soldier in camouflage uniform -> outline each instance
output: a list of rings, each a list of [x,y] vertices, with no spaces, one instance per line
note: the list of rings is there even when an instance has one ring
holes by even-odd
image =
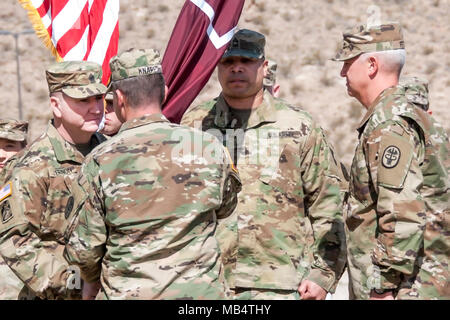
[[[114,94],[114,109],[123,124],[118,134],[93,151],[86,159],[78,179],[79,184],[72,221],[67,233],[68,242],[66,252],[67,259],[80,267],[82,277],[90,285],[101,280],[101,289],[97,299],[224,299],[225,295],[218,243],[214,236],[218,220],[230,215],[237,203],[236,193],[241,185],[227,150],[212,136],[190,128],[170,123],[160,111],[165,94],[165,86],[161,68],[159,52],[153,49],[141,50],[131,49],[111,59],[110,64],[112,75],[111,89]]]
[[[3,195],[0,205],[1,214],[0,231],[0,254],[12,270],[25,285],[23,292],[18,292],[18,297],[29,298],[35,296],[42,299],[71,298],[81,297],[81,288],[77,288],[75,275],[63,257],[64,243],[64,233],[73,204],[71,184],[77,175],[86,154],[104,139],[101,135],[95,133],[101,120],[103,104],[103,98],[106,88],[101,82],[101,66],[94,62],[67,62],[55,63],[46,70],[46,75],[50,93],[50,102],[54,117],[49,123],[47,129],[21,156],[13,168],[10,181],[5,184],[1,191]]]
[[[448,156],[449,140],[442,126],[428,114],[428,88],[424,83],[415,79],[402,83],[398,81],[405,57],[404,44],[400,25],[396,23],[385,23],[369,27],[365,25],[358,26],[344,33],[343,45],[334,60],[344,62],[340,75],[346,78],[348,94],[359,100],[367,110],[358,128],[359,140],[351,168],[350,189],[345,211],[350,282],[350,296],[354,299],[450,299],[449,272],[449,160]]]
[[[302,299],[324,299],[328,291],[333,293],[345,265],[345,239],[342,216],[341,193],[344,181],[340,167],[334,158],[332,149],[322,130],[306,112],[279,99],[273,97],[262,88],[268,62],[264,58],[265,37],[258,32],[242,29],[235,34],[218,65],[218,76],[223,90],[218,98],[198,106],[190,107],[182,119],[182,123],[213,133],[227,146],[237,165],[242,183],[242,188],[235,213],[229,217],[218,233],[222,251],[227,283],[231,289],[231,296],[236,299],[298,299],[300,294]]]
[[[20,121],[13,119],[0,119],[0,183],[2,186],[9,175],[12,168],[16,162],[17,158],[27,143],[28,122],[24,121]],[[0,255],[0,300],[13,299],[18,299],[18,294],[24,286],[23,282],[15,275]],[[3,199],[4,195],[0,195],[0,199]]]
[[[264,89],[266,90],[276,98],[278,98],[280,93],[280,86],[276,81],[277,63],[273,60],[268,59],[267,71],[263,81]]]
[[[13,119],[0,119],[0,184],[3,182],[7,174],[15,161],[17,153],[24,149],[27,143],[28,122],[24,121],[20,121]]]

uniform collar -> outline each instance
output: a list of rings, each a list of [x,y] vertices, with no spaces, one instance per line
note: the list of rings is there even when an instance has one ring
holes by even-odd
[[[367,110],[367,111],[357,128],[357,130],[360,134],[365,126],[365,125],[373,114],[374,114],[377,109],[377,106],[380,105],[383,100],[391,95],[397,91],[397,86],[393,86],[395,87],[390,87],[383,90]]]
[[[246,129],[249,129],[257,126],[262,123],[267,122],[276,122],[275,102],[271,94],[264,90],[263,102],[255,109],[253,109],[247,122]],[[230,107],[225,100],[221,93],[217,101],[216,108],[217,110],[214,121],[215,125],[220,128],[239,128],[240,126],[236,124],[240,121],[234,121],[235,117],[231,113]]]
[[[59,133],[55,127],[54,128],[53,120],[50,120],[48,124],[47,131],[47,135],[52,146],[55,154],[55,156],[58,162],[71,161],[76,162],[81,164],[84,160],[84,156],[71,144],[64,139]],[[95,140],[95,143],[92,144],[93,146],[98,145],[100,141],[97,134],[93,134],[90,141]]]
[[[152,114],[146,114],[140,117],[136,118],[134,118],[123,123],[118,133],[127,130],[141,126],[152,123],[161,122],[169,122],[169,120],[161,113],[156,113]]]

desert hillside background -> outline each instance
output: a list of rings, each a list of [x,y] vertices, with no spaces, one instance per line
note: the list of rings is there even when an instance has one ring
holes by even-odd
[[[448,110],[450,91],[450,53],[449,0],[291,0],[246,0],[238,27],[253,29],[265,34],[267,38],[266,56],[277,61],[279,65],[277,79],[281,86],[281,97],[309,111],[326,131],[339,157],[346,165],[350,165],[357,138],[355,129],[364,112],[363,107],[354,99],[347,96],[344,79],[338,75],[342,64],[328,60],[336,53],[342,32],[346,27],[367,22],[369,6],[378,6],[381,20],[397,20],[403,25],[407,52],[407,62],[402,76],[420,76],[429,80],[431,108],[433,114],[450,133],[450,114]],[[120,0],[119,25],[120,29],[119,52],[131,48],[156,48],[164,52],[184,0],[153,1],[149,0]],[[44,129],[51,114],[48,104],[48,91],[45,78],[45,68],[54,60],[50,53],[33,33],[19,36],[19,45],[22,85],[23,118],[30,122],[30,140],[34,140]],[[9,35],[0,35],[0,65],[2,72],[0,83],[0,116],[18,118],[17,73],[14,38]],[[16,0],[1,1],[0,8],[1,30],[18,32],[32,28],[26,13]],[[221,89],[215,71],[210,80],[194,102],[195,104],[217,96]]]
[[[238,27],[256,30],[266,35],[266,56],[278,62],[277,80],[281,85],[281,98],[307,110],[325,130],[336,150],[337,156],[346,166],[350,165],[357,140],[356,127],[364,113],[363,107],[355,100],[347,96],[344,79],[339,76],[342,64],[328,60],[336,53],[344,28],[367,22],[369,6],[378,6],[381,20],[398,21],[402,24],[407,51],[407,62],[402,76],[419,76],[429,80],[431,111],[450,134],[449,98],[450,94],[450,53],[449,0],[253,0],[246,0]],[[119,24],[120,28],[119,53],[129,48],[157,48],[163,54],[184,0],[153,1],[149,0],[120,0]],[[44,70],[54,59],[38,38],[33,33],[19,36],[19,45],[22,85],[23,119],[30,121],[30,141],[34,140],[45,128],[51,114],[48,102],[48,92]],[[0,118],[19,118],[15,44],[13,36],[0,34],[0,67],[2,76],[0,82]],[[2,0],[0,4],[0,30],[18,32],[32,28],[26,13],[16,0]],[[215,71],[210,80],[194,102],[196,104],[217,96],[221,90]],[[345,276],[339,287],[336,298],[347,298]]]

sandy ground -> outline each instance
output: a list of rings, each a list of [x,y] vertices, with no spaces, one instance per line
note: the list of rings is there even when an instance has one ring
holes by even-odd
[[[279,0],[255,1],[247,0],[238,27],[252,29],[264,33],[267,38],[266,56],[279,62],[278,81],[281,85],[281,97],[294,104],[301,106],[313,115],[327,133],[336,150],[337,155],[346,165],[350,165],[357,139],[355,128],[363,114],[363,107],[355,100],[346,95],[345,80],[339,76],[341,64],[328,60],[335,54],[343,30],[347,27],[366,22],[369,16],[368,9],[377,11],[382,21],[399,21],[403,26],[407,52],[407,62],[403,72],[404,76],[419,76],[429,79],[431,110],[450,134],[450,114],[448,110],[450,91],[450,55],[449,0]],[[129,48],[157,48],[163,53],[184,0],[153,1],[149,0],[121,0],[119,53]],[[18,37],[22,83],[21,88],[22,92],[23,118],[30,122],[30,136],[32,141],[42,132],[51,116],[48,100],[48,93],[44,70],[54,59],[33,33]],[[2,73],[0,84],[0,117],[19,118],[18,101],[17,72],[14,37],[0,34],[0,66]],[[17,1],[1,1],[0,6],[1,29],[13,32],[18,32],[32,28],[26,14]],[[220,89],[215,72],[194,103],[196,104],[219,95]],[[335,294],[342,298],[346,296]]]

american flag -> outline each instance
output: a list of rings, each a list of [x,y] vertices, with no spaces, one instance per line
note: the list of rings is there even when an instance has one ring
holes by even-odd
[[[117,54],[119,34],[118,18],[119,12],[119,0],[18,0],[28,12],[29,17],[37,34],[51,51],[58,61],[85,60],[99,63],[103,68],[103,74],[102,83],[107,84],[110,75],[109,64],[110,58]]]

